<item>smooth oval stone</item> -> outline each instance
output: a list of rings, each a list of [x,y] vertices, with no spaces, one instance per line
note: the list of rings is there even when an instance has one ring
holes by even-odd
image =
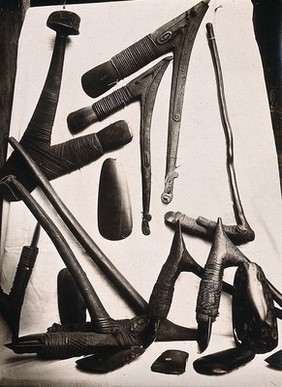
[[[193,366],[196,372],[206,375],[220,375],[228,373],[244,365],[252,360],[255,356],[254,352],[241,346],[232,348],[202,357],[194,361]]]
[[[105,238],[109,240],[121,240],[127,237],[131,234],[133,226],[131,205],[127,183],[123,169],[120,163],[115,159],[109,158],[104,161],[102,168],[100,177],[98,201],[98,226],[100,234]]]
[[[236,343],[252,350],[256,353],[265,353],[274,349],[278,344],[278,334],[277,323],[272,295],[265,276],[260,266],[255,263],[251,262],[242,264],[237,269],[234,279],[234,293],[232,301],[232,309],[233,331]]]

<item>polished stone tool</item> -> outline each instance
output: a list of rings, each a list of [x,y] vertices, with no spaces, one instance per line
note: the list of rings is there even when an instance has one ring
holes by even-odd
[[[98,228],[101,235],[106,239],[114,241],[125,239],[131,234],[133,226],[132,213],[132,209],[128,185],[124,170],[121,164],[118,160],[112,158],[108,158],[103,163],[100,176],[98,196]]]

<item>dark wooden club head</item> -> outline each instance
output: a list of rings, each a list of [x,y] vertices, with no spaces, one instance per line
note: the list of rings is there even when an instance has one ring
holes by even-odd
[[[58,33],[59,33],[66,36],[71,35],[78,35],[79,33],[80,18],[76,13],[68,11],[56,11],[52,13],[48,16],[47,22],[47,26]]]

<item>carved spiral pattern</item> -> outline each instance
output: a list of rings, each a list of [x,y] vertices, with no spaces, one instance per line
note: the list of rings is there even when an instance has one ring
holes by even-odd
[[[159,44],[163,44],[170,40],[173,34],[172,31],[168,30],[169,31],[166,31],[160,35],[157,39],[157,41]]]
[[[178,177],[178,173],[174,171],[167,174],[167,175],[165,179],[165,184],[164,191],[162,194],[161,199],[164,204],[168,204],[172,201],[173,195],[173,187],[174,179]]]

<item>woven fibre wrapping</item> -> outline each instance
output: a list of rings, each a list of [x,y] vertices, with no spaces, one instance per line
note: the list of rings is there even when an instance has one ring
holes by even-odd
[[[47,359],[62,359],[94,353],[97,348],[112,347],[119,346],[138,345],[139,343],[131,332],[122,331],[113,335],[107,334],[76,332],[64,332],[48,333],[42,336],[41,340],[44,347],[38,354],[39,357]]]
[[[122,79],[137,71],[161,55],[161,52],[150,36],[149,34],[137,42],[130,46],[111,58],[111,62]]]
[[[43,121],[38,124],[32,121],[31,120],[22,137],[21,142],[25,146],[31,142],[31,143],[42,144],[41,146],[50,146],[52,130],[52,126],[51,126]]]
[[[125,86],[115,91],[107,96],[108,97],[103,98],[92,105],[92,108],[99,120],[102,120],[121,108],[123,108],[131,101],[132,97],[127,87]]]
[[[116,321],[110,318],[98,318],[93,321],[92,322],[94,331],[98,333],[110,333],[110,334],[118,331],[119,330],[119,326],[117,325]]]
[[[9,295],[12,300],[16,302],[20,302],[24,299],[24,295],[26,287],[33,269],[34,265],[38,252],[38,248],[34,247],[35,248],[24,246],[22,252],[20,260],[17,269],[13,285],[11,291]]]
[[[111,334],[116,341],[118,345],[123,346],[139,345],[138,339],[135,336],[131,325],[127,326],[117,323],[114,319],[108,318],[100,318],[93,321],[93,325],[96,333]]]
[[[41,170],[48,180],[52,180],[76,170],[96,160],[104,154],[103,148],[99,140],[97,135],[95,133],[72,139],[64,143],[58,144],[51,146],[43,141],[39,142],[31,136],[24,136],[20,142],[33,160]],[[36,178],[23,161],[21,157],[15,150],[3,167],[0,172],[0,180],[10,175],[15,175],[18,181],[24,185],[30,192],[36,187],[38,183]],[[9,201],[20,200],[17,196],[10,188],[3,183],[0,188],[1,196]]]
[[[40,358],[51,359],[61,359],[93,353],[98,343],[97,339],[94,335],[90,333],[72,332],[56,332],[58,333],[45,334],[41,339],[44,349],[38,354]]]
[[[129,330],[125,330],[121,328],[119,332],[115,333],[114,336],[119,346],[131,346],[140,345],[139,339],[135,337],[134,333]]]
[[[41,358],[50,359],[62,359],[77,356],[83,355],[85,352],[85,341],[81,339],[79,334],[75,335],[70,336],[65,333],[61,332],[59,333],[51,334],[47,334],[42,337],[42,343],[44,346],[44,350],[38,354]]]
[[[116,341],[118,345],[123,346],[139,345],[139,341],[137,337],[135,337],[132,327],[130,323],[128,325],[129,319],[126,324],[121,324],[113,319],[109,318],[99,318],[92,322],[94,330],[98,333],[111,334]]]
[[[72,139],[63,143],[50,146],[39,147],[37,142],[33,143],[31,141],[25,145],[25,148],[29,153],[32,158],[39,166],[48,179],[51,180],[76,170],[90,163],[100,157],[104,152],[102,147],[96,134],[92,134]]]
[[[98,138],[96,134],[94,133],[88,135],[72,139],[64,143],[56,145],[52,147],[54,152],[58,154],[62,158],[68,160],[72,163],[73,167],[72,171],[73,170],[80,168],[94,161],[105,153]]]
[[[28,126],[32,127],[37,126],[44,127],[46,134],[51,132],[55,118],[59,97],[60,90],[61,76],[61,70],[58,75],[51,72],[52,77],[59,78],[60,81],[59,84],[50,79],[50,73],[47,75],[45,87],[43,88],[37,104]]]
[[[222,282],[218,281],[202,280],[200,286],[198,296],[196,312],[197,312],[197,322],[205,321],[209,318],[212,318],[213,322],[215,320],[218,314],[218,310],[222,288]]]
[[[155,318],[161,320],[165,319],[169,311],[171,305],[173,294],[173,287],[167,283],[159,283],[157,282],[154,287],[150,301],[148,307],[148,314],[151,318]]]

